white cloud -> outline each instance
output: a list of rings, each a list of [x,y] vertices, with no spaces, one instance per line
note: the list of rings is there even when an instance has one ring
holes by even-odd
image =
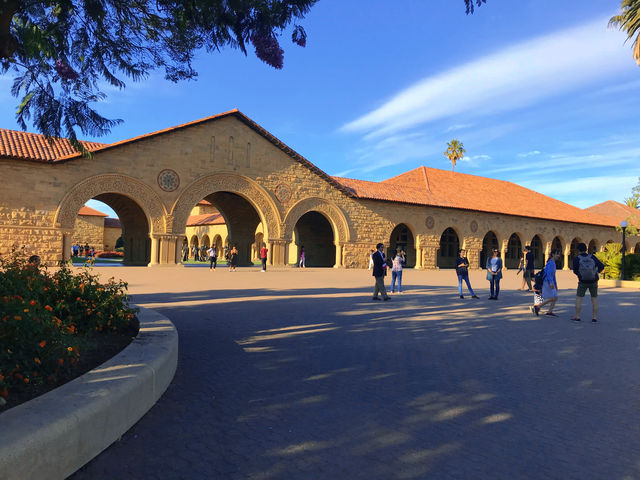
[[[483,161],[490,160],[492,157],[488,155],[482,154],[478,155],[470,156],[463,157],[461,161],[472,162],[476,161],[477,160],[481,160]]]
[[[531,151],[524,153],[517,154],[517,157],[521,158],[525,158],[533,156],[540,155],[541,153],[540,151],[536,150],[532,151]]]
[[[365,133],[368,139],[409,128],[464,112],[487,114],[515,109],[619,73],[630,68],[628,48],[624,44],[624,36],[620,31],[607,29],[607,18],[600,18],[593,22],[521,43],[471,62],[428,77],[398,93],[378,108],[342,126],[341,131]]]
[[[453,125],[449,127],[445,130],[445,133],[449,133],[449,132],[461,130],[469,128],[473,126],[473,124],[472,123],[468,123],[466,124],[459,124]]]

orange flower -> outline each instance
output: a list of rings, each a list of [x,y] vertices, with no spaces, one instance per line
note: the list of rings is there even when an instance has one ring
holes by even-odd
[[[34,361],[37,364],[41,364],[41,362],[39,358],[37,356],[36,358],[35,356]]]
[[[48,287],[43,287],[43,291],[48,291]]]
[[[24,313],[28,313],[29,311],[28,307],[27,309],[26,307],[24,310]]]
[[[74,351],[73,350],[73,348],[69,346],[68,348],[67,346],[67,351],[70,352]]]
[[[64,361],[62,358],[59,358],[57,362],[59,365],[63,365]]]
[[[39,345],[42,348],[44,348],[47,342],[44,340],[40,342]]]
[[[49,311],[53,311],[53,308],[51,306],[47,305],[44,308]]]
[[[32,306],[35,306],[37,302],[36,301],[32,299],[30,302],[31,307]]]
[[[28,384],[30,380],[29,379],[28,377],[25,377],[23,380],[24,383],[27,384]]]
[[[18,315],[14,316],[14,319],[19,321],[20,320],[23,318],[20,316],[16,316]]]

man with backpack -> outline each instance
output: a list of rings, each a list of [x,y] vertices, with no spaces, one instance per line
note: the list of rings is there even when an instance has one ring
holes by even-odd
[[[598,274],[604,270],[604,265],[593,255],[587,253],[587,247],[585,243],[579,243],[577,247],[580,254],[573,259],[573,271],[578,277],[575,316],[571,319],[575,321],[580,321],[582,301],[585,295],[587,290],[589,290],[592,303],[592,322],[597,322],[598,303],[597,296],[597,291],[599,276]]]

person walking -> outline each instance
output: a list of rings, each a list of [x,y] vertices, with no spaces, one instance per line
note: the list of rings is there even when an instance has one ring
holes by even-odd
[[[211,246],[207,252],[209,256],[210,264],[210,270],[214,269],[215,271],[217,264],[217,249],[215,246]]]
[[[183,258],[183,262],[187,262],[188,260],[189,252],[189,248],[187,243],[186,242],[183,246],[182,250]]]
[[[376,252],[372,254],[373,266],[373,275],[375,279],[375,285],[373,295],[373,300],[380,300],[378,296],[379,292],[382,296],[384,301],[388,301],[390,298],[387,294],[384,284],[384,277],[386,273],[387,266],[384,253],[383,254],[384,244],[380,243],[376,245]]]
[[[462,281],[464,280],[470,293],[471,293],[472,298],[478,299],[479,298],[474,292],[470,284],[469,278],[468,274],[469,262],[466,256],[466,251],[463,249],[458,249],[458,257],[456,261],[456,272],[458,279],[458,285],[459,295],[462,300],[464,298],[462,290]]]
[[[573,272],[578,278],[578,283],[576,296],[575,313],[572,321],[580,321],[582,302],[587,290],[589,291],[592,305],[592,322],[597,322],[598,306],[598,287],[599,275],[604,269],[604,265],[593,255],[587,253],[587,247],[585,243],[579,243],[577,247],[579,254],[573,260]]]
[[[391,268],[392,274],[391,293],[394,293],[396,279],[398,284],[397,292],[402,294],[402,279],[403,267],[406,261],[405,258],[405,254],[403,250],[397,250],[394,254]]]
[[[500,289],[500,281],[502,277],[502,273],[503,263],[500,257],[500,253],[497,249],[493,249],[492,256],[488,259],[486,264],[487,274],[486,278],[490,283],[490,295],[489,300],[498,300]]]
[[[556,263],[560,258],[562,252],[558,249],[553,249],[543,271],[542,296],[544,300],[538,305],[534,306],[534,313],[538,314],[543,306],[549,305],[548,310],[545,315],[554,317],[558,317],[553,311],[554,308],[558,299],[558,288],[556,276]]]
[[[376,251],[375,250],[371,250],[368,255],[369,264],[368,269],[370,270],[372,269],[374,265],[373,256]]]
[[[236,269],[238,261],[238,251],[236,245],[233,245],[233,246],[229,253],[230,260],[229,265],[229,269],[235,273]]]
[[[198,262],[200,260],[199,255],[199,250],[198,246],[194,245],[192,249],[194,260],[194,261]]]
[[[306,260],[305,255],[304,246],[301,246],[300,251],[300,255],[299,268],[306,268],[305,262]]]
[[[261,272],[266,272],[267,262],[267,258],[268,250],[265,243],[263,243],[260,252],[260,256],[262,264],[262,268]]]
[[[534,273],[535,263],[535,257],[529,245],[526,245],[525,247],[523,280],[525,281],[528,287],[528,291],[531,292],[532,290],[532,278]],[[524,289],[524,282],[522,286]]]

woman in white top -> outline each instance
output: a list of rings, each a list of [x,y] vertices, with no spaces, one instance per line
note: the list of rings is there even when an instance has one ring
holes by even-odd
[[[395,285],[397,279],[398,282],[398,293],[402,293],[402,278],[403,266],[405,262],[405,256],[404,251],[400,250],[395,252],[393,259],[392,268],[391,267],[392,274],[391,293],[394,293]]]

